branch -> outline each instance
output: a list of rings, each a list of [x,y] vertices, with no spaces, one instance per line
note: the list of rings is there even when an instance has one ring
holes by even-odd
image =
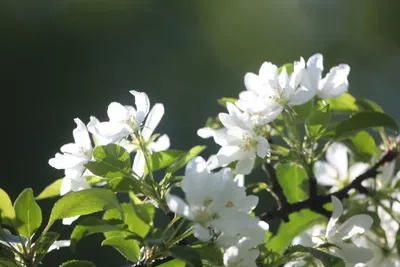
[[[305,209],[309,209],[328,217],[332,214],[323,208],[323,205],[330,202],[332,196],[334,196],[341,200],[346,199],[349,195],[349,191],[353,189],[358,191],[363,194],[369,193],[368,191],[362,184],[362,182],[370,178],[375,178],[379,173],[378,169],[386,163],[393,161],[399,153],[399,151],[395,149],[388,151],[375,165],[370,168],[365,172],[354,179],[351,183],[340,190],[330,194],[324,195],[311,195],[308,199],[298,202],[290,204],[286,201],[285,203],[287,203],[276,210],[268,212],[261,214],[260,218],[263,220],[271,220],[277,218],[279,218],[286,222],[290,214]],[[279,184],[279,190],[283,190],[282,189]]]

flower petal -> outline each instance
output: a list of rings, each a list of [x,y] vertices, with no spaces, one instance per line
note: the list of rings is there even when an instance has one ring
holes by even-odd
[[[107,115],[108,115],[110,121],[117,122],[122,122],[128,120],[129,116],[127,109],[124,106],[117,102],[111,102],[113,103],[109,104],[107,111]]]
[[[369,168],[369,164],[363,163],[356,163],[350,167],[349,170],[349,177],[353,180],[357,177],[363,173]]]
[[[91,150],[92,147],[91,142],[88,131],[86,126],[79,118],[75,118],[74,120],[77,126],[73,131],[73,134],[75,142],[77,145],[85,149],[86,150]]]
[[[132,167],[132,171],[137,174],[138,177],[142,177],[144,175],[145,167],[146,161],[145,163],[145,158],[143,152],[139,150],[140,151],[137,151],[136,155],[135,155]]]
[[[193,235],[198,239],[201,241],[205,242],[209,242],[212,238],[212,234],[211,234],[210,230],[204,227],[199,224],[195,223],[193,229]]]
[[[166,201],[168,206],[171,211],[179,215],[181,215],[187,217],[188,219],[192,219],[191,213],[189,207],[181,198],[174,195],[168,193],[166,196]]]
[[[333,210],[332,215],[328,223],[325,236],[329,240],[335,233],[335,229],[336,231],[337,227],[336,225],[339,219],[343,212],[343,206],[339,199],[337,197],[333,196],[331,198],[333,206]]]
[[[256,138],[257,144],[257,154],[260,158],[264,159],[268,154],[269,150],[269,144],[267,139],[261,136],[257,136]]]
[[[144,126],[142,132],[141,132],[143,137],[146,141],[149,140],[155,129],[161,120],[164,114],[164,108],[163,104],[158,103],[153,106],[148,115]]]
[[[157,152],[167,150],[170,146],[170,140],[168,136],[169,135],[164,134],[157,138],[156,140],[149,144],[149,147],[152,151]]]
[[[340,180],[341,179],[347,179],[348,171],[348,148],[342,144],[340,143],[333,143],[328,149],[326,153],[326,158],[329,163],[338,171]]]
[[[303,85],[307,88],[311,89],[315,91],[318,89],[320,80],[321,80],[323,68],[323,55],[318,53],[310,57],[307,62],[307,67],[306,74],[304,77],[303,81]]]
[[[338,173],[336,169],[334,168],[328,163],[324,161],[317,161],[314,165],[315,172],[315,176],[317,180],[321,185],[328,186],[334,186],[338,184],[338,180],[337,179]]]
[[[324,99],[335,98],[341,95],[348,90],[348,82],[347,78],[349,74],[350,70],[349,65],[345,64],[340,65],[332,68],[325,78],[322,79],[320,83],[320,89],[318,93],[319,96]]]
[[[339,243],[335,245],[341,248],[335,248],[333,249],[334,253],[344,260],[345,262],[351,266],[352,266],[357,263],[365,263],[371,260],[374,256],[372,251],[368,249],[356,246],[357,245],[351,244],[343,243]]]
[[[372,217],[366,214],[359,214],[351,217],[338,227],[331,237],[331,240],[336,241],[348,239],[352,237],[357,234],[361,234],[365,232],[367,230],[369,230],[372,225],[373,221]]]
[[[62,220],[62,224],[65,225],[70,225],[80,217],[81,216],[74,216],[76,217],[65,218]]]
[[[222,165],[228,164],[234,161],[236,161],[242,158],[243,157],[243,153],[240,147],[238,146],[224,146],[222,147],[221,147],[217,154],[218,162]]]
[[[135,103],[137,112],[136,115],[136,125],[139,126],[141,125],[149,111],[150,106],[150,102],[148,96],[143,92],[139,92],[132,90],[130,92],[135,98]]]
[[[234,172],[238,174],[241,174],[246,175],[250,174],[254,166],[255,161],[255,157],[244,157],[240,159],[239,160],[236,165]]]

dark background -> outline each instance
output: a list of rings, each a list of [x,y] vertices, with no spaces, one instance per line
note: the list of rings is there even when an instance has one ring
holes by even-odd
[[[157,130],[170,135],[173,149],[187,149],[196,144],[210,144],[205,154],[216,153],[216,146],[196,136],[196,132],[208,116],[217,114],[221,110],[215,99],[225,96],[235,96],[244,89],[243,76],[248,71],[257,72],[263,61],[271,61],[278,65],[296,60],[302,55],[305,59],[317,52],[324,54],[326,70],[340,63],[348,63],[351,67],[349,91],[356,96],[373,99],[398,121],[400,62],[400,1],[396,0],[342,0],[223,1],[89,0],[56,0],[38,1],[2,0],[0,4],[0,81],[1,91],[2,175],[0,185],[14,199],[26,187],[32,187],[36,194],[54,180],[62,176],[62,172],[52,169],[46,162],[59,150],[60,146],[72,140],[73,118],[78,117],[87,123],[90,115],[106,120],[106,109],[111,100],[132,105],[133,98],[128,91],[133,89],[147,92],[152,103],[163,102],[167,113]],[[78,254],[73,254],[66,249],[51,253],[45,261],[45,266],[56,266],[68,259],[90,259],[100,267],[122,266],[126,263],[112,248],[100,248],[99,238],[93,237],[78,243]],[[48,214],[52,201],[42,201],[41,205]],[[67,238],[70,230],[57,225],[63,232],[63,238]]]

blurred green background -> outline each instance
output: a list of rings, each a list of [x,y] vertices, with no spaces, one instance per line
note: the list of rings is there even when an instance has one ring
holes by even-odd
[[[157,131],[170,135],[173,149],[187,149],[196,144],[209,144],[206,154],[216,153],[217,148],[210,140],[201,140],[195,133],[203,124],[207,116],[215,115],[222,110],[216,103],[216,99],[225,96],[235,96],[244,89],[243,76],[248,71],[257,72],[263,61],[271,61],[277,64],[292,62],[302,56],[306,59],[316,52],[324,54],[326,70],[340,63],[348,63],[351,67],[349,91],[356,96],[373,99],[398,121],[400,62],[400,0],[342,0],[220,1],[114,0],[41,0],[37,1],[3,0],[0,4],[0,73],[3,147],[1,187],[14,199],[23,188],[30,187],[37,193],[54,180],[62,176],[62,172],[52,169],[46,162],[59,150],[60,146],[72,140],[73,118],[78,117],[88,123],[90,114],[106,120],[106,109],[111,100],[132,105],[133,97],[127,92],[132,89],[146,92],[152,102],[164,102],[166,114]],[[51,253],[45,261],[45,266],[56,266],[68,259],[90,259],[100,267],[123,266],[127,264],[112,248],[101,248],[97,237],[91,237],[78,244],[78,253],[73,254],[67,249]],[[52,201],[42,201],[41,206],[49,211]],[[59,225],[65,239],[70,231]]]

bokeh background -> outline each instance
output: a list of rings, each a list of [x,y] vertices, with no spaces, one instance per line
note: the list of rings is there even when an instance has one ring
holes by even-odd
[[[209,144],[205,155],[217,152],[211,141],[200,139],[195,133],[203,124],[207,116],[215,115],[222,110],[216,102],[217,97],[234,96],[244,89],[243,76],[248,71],[256,72],[264,60],[282,64],[319,52],[325,56],[325,70],[340,63],[348,63],[351,67],[349,91],[356,96],[373,99],[398,121],[400,65],[400,1],[396,0],[318,0],[244,1],[112,0],[42,0],[38,1],[4,0],[0,3],[0,63],[2,156],[0,185],[14,199],[23,188],[31,186],[36,194],[57,178],[62,177],[62,172],[52,169],[47,162],[59,150],[60,146],[72,140],[73,118],[78,117],[87,123],[91,114],[105,120],[108,103],[115,101],[131,105],[134,98],[127,92],[132,89],[147,92],[152,103],[163,102],[167,112],[157,131],[170,135],[173,149],[187,149],[196,144]],[[112,248],[100,247],[100,238],[90,237],[78,243],[78,253],[74,254],[67,249],[51,253],[45,261],[44,266],[57,266],[68,259],[90,259],[100,267],[115,267],[127,264]],[[58,228],[66,239],[70,230],[58,224]],[[41,206],[49,211],[52,201],[42,201]]]

